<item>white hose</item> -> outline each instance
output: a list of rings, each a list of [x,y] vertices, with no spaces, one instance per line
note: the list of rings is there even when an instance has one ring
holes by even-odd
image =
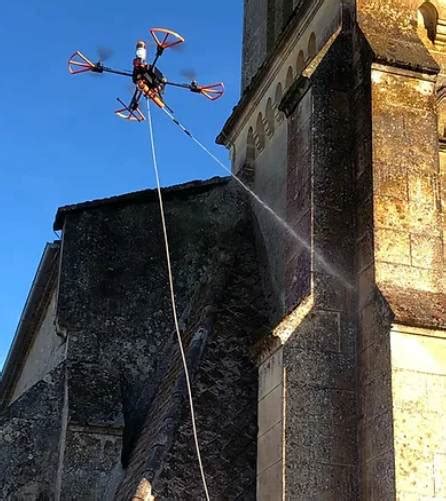
[[[210,501],[200,450],[196,425],[195,415],[191,388],[189,372],[178,320],[175,296],[174,285],[171,263],[168,238],[165,216],[163,200],[160,184],[159,174],[155,147],[151,112],[149,99],[147,99],[148,122],[149,128],[153,166],[155,175],[160,209],[162,226],[165,246],[168,272],[170,293],[172,310],[179,347],[183,364],[188,397],[191,415],[194,440],[203,486],[205,492],[206,500]]]

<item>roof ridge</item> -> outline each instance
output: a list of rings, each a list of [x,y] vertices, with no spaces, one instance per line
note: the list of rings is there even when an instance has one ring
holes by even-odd
[[[64,222],[65,216],[69,213],[92,209],[104,206],[118,204],[116,205],[131,203],[140,203],[149,201],[157,196],[157,192],[156,188],[151,188],[109,197],[81,202],[76,204],[66,205],[58,208],[53,225],[53,230],[61,230]],[[169,196],[189,195],[206,191],[216,186],[229,183],[230,176],[224,177],[216,176],[206,180],[196,180],[161,188],[164,196],[171,197]]]

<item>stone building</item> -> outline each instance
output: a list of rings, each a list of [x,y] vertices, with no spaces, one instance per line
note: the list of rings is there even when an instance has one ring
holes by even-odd
[[[446,410],[446,112],[446,1],[434,0],[245,0],[242,97],[216,141],[231,149],[233,169],[278,216],[274,215],[230,180],[217,179],[164,189],[182,331],[192,375],[198,426],[211,500],[374,500],[446,500],[446,432],[441,419]],[[63,233],[60,241],[47,245],[4,370],[0,390],[0,498],[7,500],[175,500],[204,500],[194,451],[182,371],[172,323],[156,193],[148,191],[60,208],[54,226]]]

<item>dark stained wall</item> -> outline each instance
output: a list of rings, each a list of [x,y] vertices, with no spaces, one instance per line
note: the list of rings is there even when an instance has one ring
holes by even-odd
[[[183,374],[173,327],[158,203],[153,191],[137,201],[118,202],[65,212],[63,250],[59,298],[59,325],[68,335],[69,422],[62,481],[67,501],[75,491],[85,499],[106,492],[112,470],[119,467],[122,440],[123,478],[115,499],[130,499],[142,478],[149,478],[160,499],[187,499],[186,492],[200,499],[201,489],[190,433],[190,416],[186,401]],[[217,499],[231,499],[235,492],[250,500],[255,497],[257,369],[249,354],[258,330],[263,328],[268,310],[263,301],[257,270],[258,263],[250,227],[250,212],[244,195],[230,183],[217,181],[166,194],[166,214],[170,240],[178,310],[197,400],[197,419],[210,488]]]
[[[243,47],[242,54],[242,91],[248,86],[263,62],[267,54],[267,23],[268,15],[274,12],[273,5],[267,0],[245,0],[244,21]]]
[[[0,500],[17,501],[28,499],[43,501],[55,499],[61,435],[63,431],[63,417],[65,370],[63,363],[42,380],[27,391],[0,414]]]

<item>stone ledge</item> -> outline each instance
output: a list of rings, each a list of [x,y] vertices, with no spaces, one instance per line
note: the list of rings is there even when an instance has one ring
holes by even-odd
[[[446,294],[438,293],[433,293],[408,289],[392,288],[385,288],[381,287],[380,290],[390,307],[394,315],[394,323],[398,324],[429,328],[446,329]]]
[[[399,12],[400,18],[395,17],[395,13],[390,10],[386,10],[384,4],[363,2],[358,5],[358,26],[372,54],[373,60],[387,65],[419,71],[429,74],[437,74],[441,70],[419,37],[414,26],[405,25],[410,12]]]
[[[271,356],[286,343],[290,336],[296,331],[299,326],[313,310],[314,306],[314,298],[313,294],[311,294],[303,299],[300,304],[273,329],[272,333],[268,334],[260,339],[254,346],[251,351],[253,357],[257,360],[257,364],[260,365]]]

